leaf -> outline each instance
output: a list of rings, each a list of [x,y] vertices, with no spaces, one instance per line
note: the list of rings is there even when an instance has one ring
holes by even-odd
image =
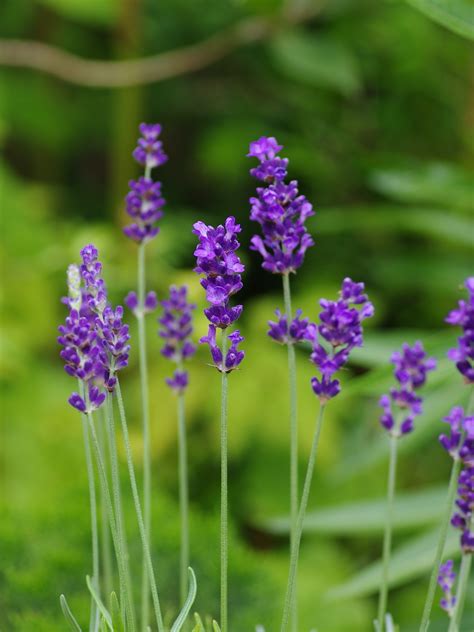
[[[74,616],[71,611],[68,605],[65,595],[61,593],[60,598],[60,603],[62,611],[70,627],[73,632],[82,632],[82,630]]]
[[[42,4],[70,19],[81,21],[87,24],[93,24],[110,25],[116,20],[118,12],[119,4],[116,0],[102,0],[99,2],[96,0],[39,0]]]
[[[391,588],[400,586],[431,571],[434,556],[439,534],[437,529],[410,540],[393,551],[390,563],[388,584]],[[366,596],[376,593],[379,589],[382,572],[381,560],[369,565],[346,582],[328,591],[328,597],[332,599],[342,599]],[[445,558],[459,556],[459,534],[451,530],[447,538],[444,553]]]
[[[179,632],[184,624],[187,618],[196,596],[197,590],[197,584],[195,575],[193,569],[188,566],[189,589],[187,598],[178,616],[171,629],[171,632]]]
[[[105,606],[97,593],[95,589],[92,585],[91,579],[88,574],[86,577],[86,583],[91,595],[97,606],[109,629],[114,632],[111,617]]]
[[[270,42],[270,52],[277,69],[283,74],[292,79],[320,88],[330,89],[347,96],[354,94],[360,89],[361,81],[357,60],[350,49],[344,44],[331,37],[310,34],[301,30],[291,30],[280,34]]]
[[[111,615],[112,625],[115,632],[125,632],[125,628],[123,620],[121,614],[119,602],[116,593],[112,591],[110,600],[111,606]]]
[[[205,632],[205,628],[201,618],[199,614],[195,612],[194,616],[196,623],[195,627],[193,628],[192,632]]]
[[[439,24],[460,35],[469,39],[474,39],[474,14],[473,5],[467,0],[406,0],[412,7],[418,10],[431,19]]]
[[[373,500],[348,503],[318,510],[307,514],[304,525],[304,533],[328,533],[338,535],[377,534],[384,531],[386,515],[386,497]],[[393,530],[411,529],[432,524],[440,520],[444,512],[447,489],[443,486],[422,491],[398,494],[394,504],[394,513]],[[289,534],[290,524],[289,517],[270,519],[265,525],[273,534]]]
[[[212,623],[213,627],[213,631],[216,632],[221,632],[221,629],[218,624],[214,619]]]

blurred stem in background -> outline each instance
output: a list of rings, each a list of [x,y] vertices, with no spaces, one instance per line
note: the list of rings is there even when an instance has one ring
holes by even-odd
[[[149,583],[145,548],[150,548],[151,512],[151,463],[150,440],[149,405],[149,395],[146,344],[145,313],[145,243],[141,243],[138,247],[138,308],[137,312],[141,393],[143,433],[143,507],[144,533],[146,542],[143,551],[141,606],[141,622],[142,630],[146,632],[149,618]],[[149,178],[149,171],[147,167],[145,177]]]
[[[290,409],[290,517],[291,521],[290,540],[290,555],[295,543],[296,527],[298,516],[298,433],[297,410],[297,385],[295,351],[294,346],[290,340],[289,331],[292,315],[291,294],[289,273],[282,275],[285,311],[288,331],[288,339],[287,343],[288,357],[289,387]],[[297,632],[298,627],[297,596],[297,577],[295,576],[293,588],[293,602],[291,605],[291,628],[293,632]]]
[[[103,571],[102,572],[105,603],[110,606],[110,596],[113,590],[113,571],[110,528],[108,520],[106,501],[103,493],[101,489],[100,499],[101,511],[101,544],[100,548]],[[103,454],[106,467],[110,467],[110,462],[111,456],[109,447],[106,454],[106,446],[108,442],[106,439],[107,417],[106,406],[101,409],[103,413],[101,423],[99,423],[98,432],[99,443]]]
[[[221,522],[220,545],[221,567],[220,571],[221,579],[221,607],[220,611],[221,615],[220,625],[222,632],[227,632],[228,628],[228,493],[227,470],[228,466],[227,443],[227,404],[228,376],[225,370],[225,362],[227,347],[227,336],[223,328],[221,345],[222,355],[221,394]]]
[[[387,489],[387,502],[386,519],[383,546],[382,575],[379,597],[378,614],[377,620],[378,622],[378,632],[383,632],[385,628],[385,618],[387,605],[388,583],[388,579],[391,550],[392,529],[396,474],[397,458],[398,438],[394,436],[390,436],[390,448],[389,469]]]
[[[184,603],[187,596],[188,573],[189,561],[189,512],[187,458],[186,423],[185,418],[185,396],[183,392],[179,392],[177,398],[178,426],[179,477],[179,491],[181,522],[181,528],[180,567],[180,595],[181,607]]]
[[[316,459],[317,451],[324,415],[326,404],[321,404],[317,418],[313,438],[304,484],[302,497],[297,519],[295,538],[291,551],[290,565],[281,628],[281,632],[286,632],[289,622],[292,605],[294,601],[293,594],[297,572],[299,552],[304,523],[311,485]]]

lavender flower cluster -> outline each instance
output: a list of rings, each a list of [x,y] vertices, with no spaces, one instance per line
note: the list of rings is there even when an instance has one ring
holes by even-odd
[[[453,560],[448,560],[440,566],[437,581],[444,595],[440,602],[441,607],[447,612],[450,617],[452,616],[456,603],[456,598],[453,594],[453,587],[456,579],[456,575],[453,569],[454,568],[454,564]]]
[[[98,259],[98,251],[93,245],[89,245],[81,250],[82,263],[79,267],[73,264],[68,268],[68,296],[64,300],[70,310],[64,324],[59,327],[60,335],[57,340],[63,347],[60,354],[65,363],[65,369],[68,374],[78,379],[84,386],[84,394],[73,392],[68,402],[80,412],[91,412],[100,407],[106,396],[106,391],[113,392],[116,384],[116,372],[127,366],[130,351],[128,325],[123,324],[123,309],[120,305],[114,310],[108,301],[106,286],[101,276],[102,266]]]
[[[474,277],[468,277],[465,282],[465,286],[468,292],[468,301],[461,300],[458,305],[458,309],[452,310],[446,318],[446,322],[453,325],[462,327],[463,333],[458,339],[458,346],[448,351],[448,358],[456,363],[456,367],[464,378],[466,383],[474,383]]]
[[[304,196],[299,194],[297,180],[286,183],[288,160],[277,155],[284,146],[278,144],[274,137],[262,137],[250,144],[248,156],[257,158],[260,164],[249,172],[267,186],[257,188],[257,196],[250,198],[251,210],[250,218],[260,224],[263,237],[256,235],[251,240],[251,249],[259,252],[263,258],[262,266],[265,270],[278,274],[287,274],[296,270],[302,265],[306,250],[315,243],[305,227],[306,220],[314,214],[312,206]]]
[[[398,437],[408,434],[413,430],[415,417],[422,413],[422,398],[417,393],[418,389],[425,384],[428,372],[436,369],[436,362],[434,358],[427,358],[421,342],[417,341],[412,347],[405,343],[400,352],[396,352],[391,356],[391,361],[395,366],[394,374],[399,386],[391,389],[389,395],[385,394],[380,399],[379,403],[383,410],[380,420],[381,425],[393,436]]]

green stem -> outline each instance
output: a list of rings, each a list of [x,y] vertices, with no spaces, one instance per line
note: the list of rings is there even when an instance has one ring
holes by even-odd
[[[125,448],[130,482],[140,535],[142,543],[150,587],[157,625],[159,632],[164,632],[165,628],[163,622],[151,555],[142,511],[140,501],[134,468],[126,418],[120,384],[117,378],[116,390]]]
[[[291,522],[290,533],[290,553],[295,542],[298,513],[298,434],[297,411],[297,385],[295,351],[294,346],[288,338],[287,346],[290,402],[290,518]],[[292,318],[291,293],[290,286],[289,273],[282,275],[285,311],[288,327],[289,328]],[[291,605],[292,632],[296,632],[298,627],[297,608],[297,579],[295,576],[293,590],[293,602]]]
[[[453,460],[448,490],[445,513],[442,520],[437,547],[432,570],[420,628],[420,632],[427,632],[437,584],[437,578],[439,571],[439,567],[442,559],[449,525],[456,493],[457,485],[457,481],[461,464],[459,459]]]
[[[115,432],[115,425],[112,395],[107,392],[106,403],[107,431],[110,459],[114,513],[116,521],[117,533],[123,557],[126,585],[120,587],[120,603],[125,602],[125,596],[127,592],[132,594],[128,549],[125,532],[120,481],[119,467],[117,447]],[[136,627],[136,619],[134,607],[132,598],[131,605],[131,616],[133,620],[133,626]]]
[[[221,444],[221,522],[220,545],[221,569],[220,568],[221,598],[221,617],[220,624],[222,632],[227,632],[228,626],[228,468],[227,433],[227,412],[228,376],[226,372],[222,370],[221,377],[221,430],[220,434]],[[222,340],[221,344],[223,369],[225,367],[225,361],[227,349],[227,336],[224,330],[222,330]]]
[[[187,445],[185,415],[185,400],[184,393],[179,393],[177,397],[178,419],[178,440],[179,462],[179,491],[181,522],[181,539],[180,562],[180,589],[181,605],[183,605],[187,597],[188,586],[189,548],[189,523],[188,512],[189,514],[187,459]]]
[[[451,620],[448,632],[457,632],[461,623],[464,606],[467,590],[473,554],[471,553],[464,553],[462,557],[456,594],[456,602],[454,611]]]
[[[146,335],[144,310],[145,294],[145,244],[141,243],[138,248],[138,300],[139,304],[137,314],[138,327],[139,359],[141,390],[143,435],[143,512],[146,544],[150,547],[151,516],[151,462],[150,439],[149,404],[148,377],[146,347]],[[142,630],[146,632],[149,618],[149,585],[145,549],[143,549],[141,604],[141,618]]]
[[[286,632],[294,599],[294,591],[297,572],[300,546],[306,512],[312,480],[316,459],[318,445],[323,421],[326,404],[322,404],[320,408],[316,423],[304,484],[302,497],[297,518],[295,537],[291,551],[289,573],[281,627],[281,632]]]
[[[104,462],[96,432],[92,414],[90,412],[87,416],[89,429],[92,442],[96,455],[99,477],[106,502],[109,521],[119,574],[119,580],[121,585],[127,586],[125,577],[126,575],[123,552],[120,544],[110,491]],[[132,596],[128,590],[125,590],[125,607],[126,617],[129,631],[135,631],[134,621],[131,613],[133,609],[132,600]]]
[[[394,436],[390,436],[390,448],[389,471],[387,491],[387,505],[386,520],[383,547],[382,578],[379,596],[378,615],[379,632],[383,632],[385,627],[385,617],[387,605],[389,567],[390,562],[392,533],[393,511],[393,506],[395,490],[398,438]]]
[[[110,529],[108,521],[106,502],[101,488],[100,500],[101,510],[101,536],[102,544],[101,549],[102,553],[103,573],[105,598],[105,603],[109,605],[110,596],[113,590],[113,569],[111,543]],[[102,423],[99,423],[98,434],[99,443],[106,462],[106,467],[108,467],[110,460],[110,446],[108,450],[108,460],[105,454],[105,449],[106,443],[105,432],[107,425],[107,417],[104,406]]]
[[[92,553],[92,581],[95,588],[99,594],[99,559],[100,555],[99,548],[98,525],[97,514],[97,504],[94,472],[86,415],[81,414],[87,474],[88,478],[90,507],[91,525]],[[99,622],[99,614],[93,598],[91,604],[90,630],[96,630]],[[84,390],[80,381],[79,391],[84,398]]]

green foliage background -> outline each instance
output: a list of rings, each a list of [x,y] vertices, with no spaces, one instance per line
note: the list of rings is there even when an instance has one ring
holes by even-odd
[[[139,120],[160,121],[169,162],[159,172],[168,204],[160,235],[148,249],[148,286],[163,297],[169,283],[189,283],[192,297],[202,309],[203,295],[193,272],[193,221],[219,222],[232,212],[243,225],[243,256],[247,265],[242,323],[247,359],[230,384],[231,627],[234,632],[252,631],[259,622],[270,632],[278,628],[287,570],[288,438],[286,354],[265,336],[266,322],[282,301],[279,279],[265,274],[247,244],[255,228],[248,222],[248,199],[256,185],[248,175],[247,143],[261,135],[275,135],[285,146],[291,173],[318,211],[310,227],[317,243],[293,282],[294,304],[315,319],[320,296],[334,297],[344,275],[366,282],[377,313],[368,326],[366,347],[356,353],[341,394],[328,410],[311,500],[312,513],[302,551],[300,589],[301,630],[368,632],[374,619],[383,518],[387,444],[377,422],[377,398],[392,383],[387,359],[400,342],[422,339],[439,360],[439,369],[426,390],[426,407],[414,433],[402,442],[391,611],[404,632],[417,630],[429,571],[434,530],[442,506],[450,462],[437,443],[441,419],[455,403],[466,404],[468,392],[444,355],[457,336],[442,323],[445,315],[461,296],[460,285],[473,268],[473,151],[474,91],[468,79],[472,66],[467,17],[470,1],[451,2],[450,31],[443,26],[447,18],[434,0],[410,0],[410,4],[372,0],[328,0],[313,18],[294,28],[281,23],[264,42],[242,47],[200,71],[139,88],[90,90],[30,70],[1,68],[0,110],[2,237],[2,414],[0,524],[0,629],[4,632],[65,630],[57,596],[64,591],[82,623],[87,620],[88,598],[84,578],[90,567],[88,503],[79,419],[65,401],[73,385],[62,369],[55,340],[57,325],[64,317],[65,268],[91,240],[99,246],[112,299],[117,303],[135,284],[135,248],[121,234],[127,180],[138,172],[130,156]],[[16,0],[0,6],[2,37],[38,39],[87,58],[132,58],[193,44],[245,17],[273,18],[281,9],[280,0],[36,0]],[[202,349],[192,364],[188,404],[192,514],[192,560],[198,579],[197,611],[214,617],[218,611],[218,492],[219,488],[218,381]],[[175,402],[162,381],[170,369],[160,354],[154,318],[148,318],[153,430],[154,550],[167,619],[176,612],[178,534]],[[300,411],[300,466],[303,475],[317,404],[308,384],[313,370],[303,349],[298,355]],[[135,324],[132,328],[132,362],[123,379],[137,466],[141,452]],[[136,565],[140,558],[131,504],[126,518]],[[474,628],[474,589],[467,607],[465,632]],[[432,632],[446,629],[443,613],[435,607]],[[203,317],[197,316],[196,339],[207,329]],[[456,555],[457,538],[454,533],[447,547]]]

